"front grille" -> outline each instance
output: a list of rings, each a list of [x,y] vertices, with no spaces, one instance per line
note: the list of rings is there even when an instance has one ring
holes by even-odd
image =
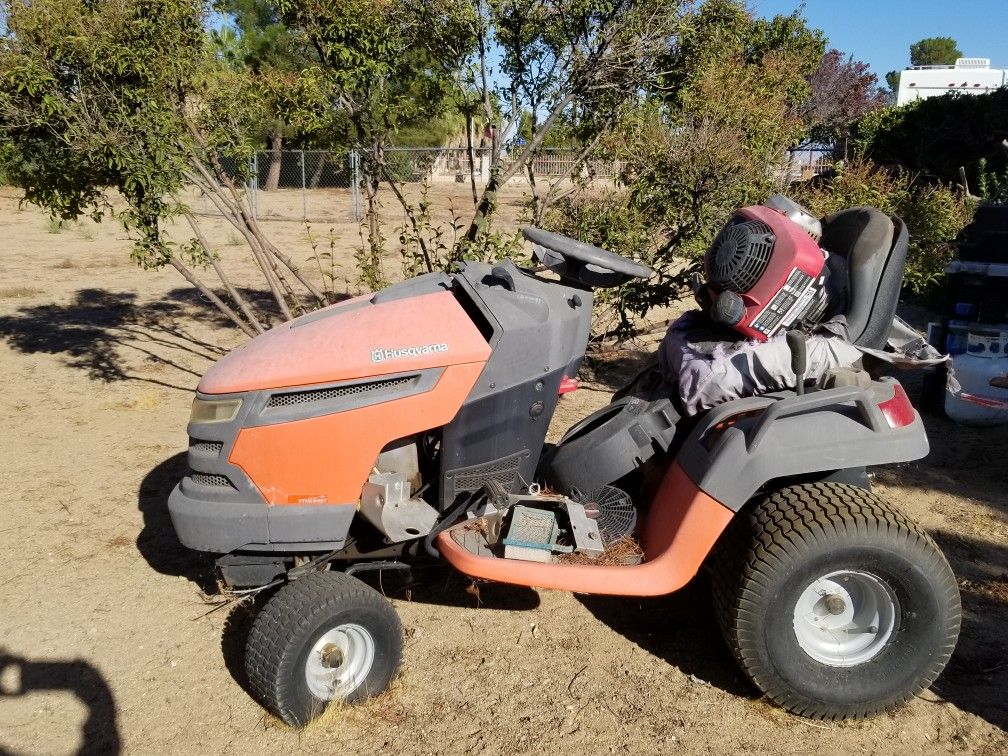
[[[221,442],[207,441],[202,441],[190,438],[190,451],[195,451],[204,454],[217,456],[221,452],[223,444]]]
[[[214,487],[221,487],[234,488],[233,484],[226,476],[217,474],[211,474],[196,472],[190,472],[189,476],[194,483],[205,486]]]
[[[393,391],[415,385],[420,377],[415,375],[346,385],[336,386],[327,388],[274,394],[267,402],[267,408],[276,408],[314,403],[351,396],[381,392]]]

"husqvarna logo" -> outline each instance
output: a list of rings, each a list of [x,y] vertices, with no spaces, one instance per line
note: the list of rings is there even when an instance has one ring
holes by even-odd
[[[432,344],[399,348],[377,348],[371,350],[371,358],[373,362],[377,363],[394,359],[413,358],[435,353],[448,352],[448,346],[445,342],[444,343]]]

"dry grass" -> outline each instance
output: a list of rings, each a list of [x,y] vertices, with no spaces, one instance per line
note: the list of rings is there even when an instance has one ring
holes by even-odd
[[[121,535],[116,535],[108,540],[106,545],[110,548],[124,548],[133,544],[133,540],[127,536]]]
[[[558,561],[569,564],[586,565],[625,566],[640,564],[643,560],[644,552],[633,536],[628,535],[614,542],[598,557],[591,557],[586,555],[575,553],[560,555]]]
[[[959,581],[961,589],[973,592],[991,601],[999,602],[1008,604],[1008,573],[999,579],[983,580],[973,580],[963,579]]]
[[[10,287],[0,288],[0,298],[14,299],[34,297],[45,293],[44,290],[35,287],[27,286],[12,286]]]
[[[407,719],[406,710],[401,700],[400,693],[403,683],[403,674],[401,670],[392,681],[388,689],[373,697],[356,704],[349,704],[342,700],[336,700],[329,703],[320,715],[308,722],[300,731],[304,734],[333,731],[344,727],[348,724],[360,726],[374,723],[379,721],[391,725],[402,725]]]

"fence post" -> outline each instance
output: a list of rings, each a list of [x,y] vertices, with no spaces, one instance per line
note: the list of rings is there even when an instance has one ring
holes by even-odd
[[[352,212],[354,221],[359,221],[361,217],[359,179],[359,156],[355,147],[349,153],[348,158],[350,170]]]
[[[254,189],[255,170],[254,163],[254,152],[253,155],[249,157],[248,164],[248,170],[249,172],[246,184],[246,189],[248,194],[250,207],[255,218],[255,211],[254,204],[255,200]]]
[[[302,181],[302,193],[303,215],[303,219],[307,220],[306,184],[305,161],[305,152],[303,148],[300,151],[301,177]]]

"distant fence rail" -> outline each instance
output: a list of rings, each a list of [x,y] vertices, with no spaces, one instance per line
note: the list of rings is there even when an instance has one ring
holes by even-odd
[[[777,167],[777,172],[779,179],[786,183],[806,181],[831,169],[837,161],[837,149],[834,145],[813,143],[799,146],[788,150],[786,161]]]
[[[316,221],[358,221],[363,215],[361,154],[356,150],[296,150],[260,151],[253,155],[248,166],[224,166],[235,176],[249,176],[246,186],[253,211],[260,218],[292,219]],[[385,148],[383,155],[383,177],[400,185],[457,183],[469,185],[473,180],[481,190],[490,178],[491,157],[489,149],[454,147],[440,148]],[[579,166],[579,150],[550,148],[537,151],[530,162],[535,178],[553,181],[568,178],[614,180],[623,169],[619,161],[590,157]],[[806,144],[789,151],[785,159],[773,169],[782,184],[806,180],[830,168],[834,161],[835,149],[828,145]],[[191,206],[207,214],[216,214],[216,208],[207,197],[198,196]],[[528,180],[528,171],[525,167],[513,180],[518,183]],[[502,156],[501,167],[507,169],[511,156]]]
[[[363,214],[361,155],[355,150],[305,150],[256,151],[247,167],[230,166],[232,175],[249,176],[246,186],[253,211],[259,218],[319,220],[359,220]],[[474,179],[480,189],[489,181],[491,157],[489,149],[473,148],[471,161],[468,148],[385,148],[384,154],[383,178],[402,184],[470,183]],[[559,179],[571,176],[578,161],[578,152],[570,149],[544,149],[534,154],[532,168],[536,178]],[[611,179],[618,174],[619,166],[616,162],[591,158],[584,162],[577,174],[581,177]],[[194,209],[213,215],[217,210],[208,198],[200,196],[193,202]],[[527,180],[527,171],[523,170],[515,181]],[[508,166],[508,155],[501,160],[504,167]]]

